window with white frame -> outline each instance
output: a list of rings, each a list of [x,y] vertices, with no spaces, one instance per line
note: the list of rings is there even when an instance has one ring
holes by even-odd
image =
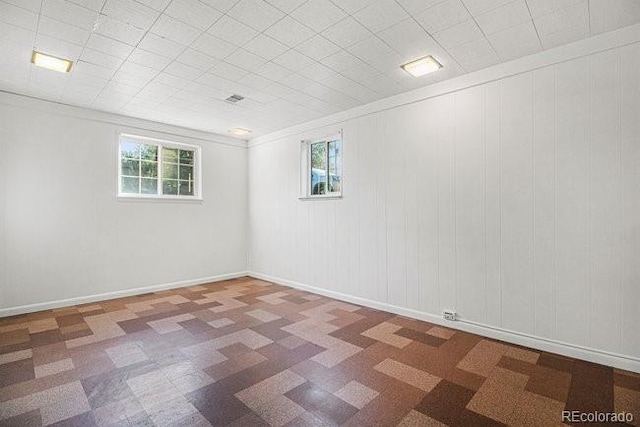
[[[302,180],[304,189],[303,196],[311,198],[332,197],[338,197],[342,195],[342,138],[340,134],[332,137],[303,142],[303,166],[302,170],[303,176]]]
[[[150,197],[173,198],[196,199],[200,198],[200,147],[196,146],[122,134],[119,143],[118,160],[119,164],[118,189],[118,195],[126,197]]]

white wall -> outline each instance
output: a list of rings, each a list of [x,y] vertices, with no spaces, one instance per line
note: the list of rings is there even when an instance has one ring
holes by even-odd
[[[240,141],[235,146],[224,138],[134,119],[128,119],[6,94],[0,96],[0,259],[0,308],[7,314],[14,312],[16,307],[182,281],[195,280],[246,271],[247,235],[247,153],[246,144]],[[125,201],[116,199],[118,132],[161,137],[171,140],[201,145],[203,159],[203,202]]]
[[[548,54],[467,78],[465,87],[401,106],[365,108],[327,120],[252,141],[249,149],[250,270],[263,277],[361,298],[373,303],[438,315],[445,308],[455,309],[465,321],[516,333],[499,336],[518,340],[518,336],[538,337],[573,346],[619,355],[640,370],[640,114],[640,43],[615,42],[621,46],[613,49],[600,39],[565,48],[576,51],[573,60],[561,51]],[[344,133],[344,199],[318,202],[298,200],[300,140],[334,133],[341,128]],[[510,77],[490,78],[506,69],[526,67]],[[631,36],[640,41],[640,26]],[[603,51],[583,56],[583,51]]]

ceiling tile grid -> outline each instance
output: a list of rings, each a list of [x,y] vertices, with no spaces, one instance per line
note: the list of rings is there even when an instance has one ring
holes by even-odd
[[[0,51],[6,59],[0,66],[0,90],[219,133],[238,126],[252,130],[253,137],[509,60],[640,22],[640,3],[636,0],[0,0]],[[71,74],[61,74],[30,65],[32,49],[75,61]],[[432,75],[415,78],[404,72],[399,65],[427,55],[434,55],[445,67]],[[246,98],[235,105],[224,100],[234,93]]]

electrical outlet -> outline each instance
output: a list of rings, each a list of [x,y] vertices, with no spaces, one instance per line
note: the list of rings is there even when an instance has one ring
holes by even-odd
[[[444,309],[442,313],[443,313],[443,318],[446,320],[455,321],[456,319],[456,312],[453,310],[448,310]]]

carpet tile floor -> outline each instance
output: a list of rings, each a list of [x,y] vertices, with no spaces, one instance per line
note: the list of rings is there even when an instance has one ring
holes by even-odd
[[[634,413],[636,426],[640,425],[640,375],[579,360],[537,351],[250,278],[239,279],[87,304],[0,319],[0,425],[5,426],[263,426],[425,426],[562,425],[562,410]]]

